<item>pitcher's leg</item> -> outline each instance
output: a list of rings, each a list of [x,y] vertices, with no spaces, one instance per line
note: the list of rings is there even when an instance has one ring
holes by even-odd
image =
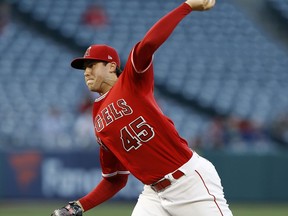
[[[132,216],[170,216],[163,208],[161,205],[160,200],[157,193],[154,192],[150,187],[151,186],[144,186],[144,190],[143,191],[140,195],[138,199],[137,203],[132,213]]]
[[[208,197],[210,196],[213,200],[213,201],[212,205],[216,207],[210,209],[214,209],[215,213],[216,216],[218,211],[220,214],[218,215],[220,215],[227,216],[232,216],[232,212],[230,210],[226,200],[224,196],[224,191],[222,185],[221,180],[216,169],[212,163],[206,159],[198,155],[201,166],[196,170],[195,171],[197,174],[200,184],[201,185],[202,184],[204,192],[203,193],[207,192],[206,193]]]
[[[202,188],[203,192],[201,193],[205,194],[206,192],[207,200],[208,201],[203,201],[195,203],[195,211],[199,213],[196,214],[203,215],[211,215],[228,216],[232,216],[232,212],[230,210],[226,200],[224,196],[223,188],[221,184],[221,181],[213,165],[211,163],[211,169],[213,170],[208,170],[208,172],[206,173],[200,170],[195,170],[197,176],[198,174],[199,181],[200,186],[202,183]],[[210,196],[210,201],[209,199]]]
[[[194,153],[193,166],[189,172],[185,176],[181,178],[173,185],[162,193],[158,193],[162,201],[162,205],[171,215],[176,216],[188,216],[192,215],[203,216],[233,216],[224,197],[223,187],[222,187],[220,178],[215,168],[212,163],[196,154]]]

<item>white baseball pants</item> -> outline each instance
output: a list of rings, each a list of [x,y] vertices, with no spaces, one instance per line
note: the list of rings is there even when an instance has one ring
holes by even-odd
[[[137,203],[133,211],[132,216],[233,216],[224,197],[223,188],[221,185],[221,181],[215,168],[211,162],[200,156],[195,151],[192,157],[186,164],[179,168],[185,175],[176,181],[171,175],[167,175],[173,183],[163,191],[156,193],[149,185],[145,185],[143,191],[140,195]]]

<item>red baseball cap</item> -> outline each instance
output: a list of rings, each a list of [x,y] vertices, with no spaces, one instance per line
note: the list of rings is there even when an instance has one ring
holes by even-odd
[[[108,62],[114,62],[116,63],[118,68],[120,68],[120,59],[118,54],[116,50],[113,48],[107,45],[103,44],[98,44],[100,45],[91,45],[86,51],[84,55],[84,57],[80,57],[75,59],[71,62],[71,66],[76,69],[85,69],[84,67],[84,63],[88,60],[96,60]]]

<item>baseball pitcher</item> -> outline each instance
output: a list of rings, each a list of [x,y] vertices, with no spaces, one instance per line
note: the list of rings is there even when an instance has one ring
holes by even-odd
[[[74,215],[79,216],[114,196],[119,191],[125,186],[130,173],[145,185],[131,216],[232,216],[232,214],[225,199],[220,179],[214,166],[207,160],[188,147],[187,141],[180,137],[173,123],[160,109],[153,96],[154,84],[153,56],[156,51],[167,39],[180,22],[192,11],[203,11],[211,9],[215,5],[215,0],[187,0],[159,20],[147,33],[141,41],[132,48],[123,71],[120,70],[120,61],[117,51],[108,45],[100,44],[91,45],[86,51],[83,57],[76,58],[70,63],[73,68],[83,70],[86,84],[90,91],[97,92],[101,95],[95,100],[93,108],[93,119],[96,138],[100,146],[100,158],[103,178],[97,186],[89,193],[76,201],[69,202],[65,207],[53,211],[52,216],[67,216]]]

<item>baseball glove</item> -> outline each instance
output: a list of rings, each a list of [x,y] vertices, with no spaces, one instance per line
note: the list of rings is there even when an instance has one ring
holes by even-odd
[[[70,201],[67,205],[59,209],[57,209],[50,215],[53,216],[82,216],[83,210],[82,212],[82,208],[75,202],[77,201]]]

